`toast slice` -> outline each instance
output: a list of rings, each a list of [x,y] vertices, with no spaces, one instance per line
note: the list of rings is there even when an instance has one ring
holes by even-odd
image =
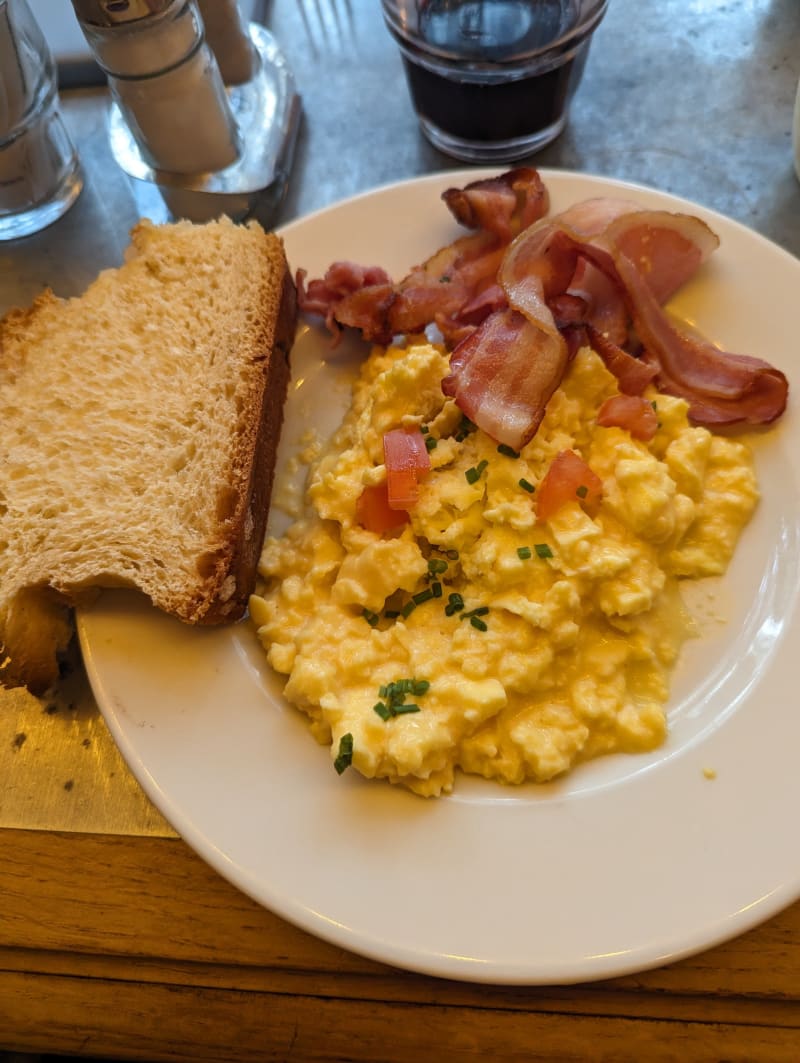
[[[58,656],[72,637],[69,608],[101,587],[138,587],[161,609],[191,624],[221,624],[244,615],[264,535],[289,373],[289,356],[296,320],[295,291],[280,239],[254,224],[239,227],[225,218],[205,225],[138,223],[124,265],[102,272],[82,296],[64,301],[45,290],[28,309],[10,311],[0,322],[0,681],[42,694],[58,677]]]

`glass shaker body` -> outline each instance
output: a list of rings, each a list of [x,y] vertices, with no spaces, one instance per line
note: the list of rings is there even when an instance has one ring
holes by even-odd
[[[109,87],[146,162],[154,169],[179,174],[219,171],[235,162],[239,154],[238,135],[217,63],[205,40],[202,21],[192,0],[175,0],[162,11],[137,20],[104,26],[82,23],[83,31],[96,57],[108,76]]]
[[[35,233],[61,217],[77,198],[82,186],[78,157],[60,114],[55,67],[44,37],[25,0],[0,0],[0,240],[14,239]]]

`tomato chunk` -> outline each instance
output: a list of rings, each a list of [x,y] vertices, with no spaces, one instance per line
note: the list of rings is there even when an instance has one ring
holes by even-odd
[[[396,510],[406,510],[418,501],[418,482],[430,469],[430,459],[423,436],[419,428],[406,429],[401,428],[389,431],[383,435],[384,457],[387,474],[388,502],[389,507]]]
[[[563,450],[554,458],[538,489],[536,506],[537,516],[540,520],[548,520],[568,502],[577,501],[591,511],[599,502],[602,496],[602,481],[581,457],[572,450]]]
[[[604,427],[620,427],[629,431],[632,437],[644,441],[651,441],[656,433],[658,426],[657,414],[651,402],[641,396],[633,396],[625,394],[619,394],[607,399],[600,408],[597,415],[597,424]]]
[[[389,506],[387,484],[385,483],[365,487],[356,502],[356,517],[360,525],[370,531],[380,534],[397,528],[409,520],[409,516],[406,510],[393,509]]]

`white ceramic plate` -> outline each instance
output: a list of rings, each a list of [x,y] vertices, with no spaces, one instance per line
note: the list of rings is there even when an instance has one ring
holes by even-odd
[[[687,646],[674,679],[667,744],[650,755],[609,757],[583,766],[561,782],[513,789],[461,777],[452,797],[428,801],[348,772],[339,778],[299,712],[287,705],[247,622],[221,630],[195,630],[162,616],[132,592],[109,592],[79,618],[80,637],[92,684],[104,716],[133,772],[158,808],[197,852],[236,886],[286,919],[345,948],[398,966],[452,978],[501,983],[554,983],[602,978],[659,965],[739,934],[800,897],[800,859],[793,826],[800,803],[798,680],[800,549],[800,422],[791,408],[777,428],[754,438],[763,499],[725,579],[695,599],[705,634]],[[555,210],[594,194],[624,195],[649,206],[691,211],[708,220],[723,242],[711,261],[673,303],[675,311],[728,349],[762,355],[797,379],[796,344],[800,262],[741,225],[665,194],[565,172],[544,172]],[[283,230],[291,263],[317,276],[336,258],[383,265],[397,277],[458,234],[438,194],[479,175],[472,171],[433,176],[384,188],[299,220]],[[347,401],[353,352],[331,354],[323,331],[301,328],[279,462],[284,467],[308,425],[334,427]],[[287,523],[274,506],[273,529]]]

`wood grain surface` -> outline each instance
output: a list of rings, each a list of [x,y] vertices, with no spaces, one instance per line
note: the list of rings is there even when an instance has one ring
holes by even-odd
[[[78,1053],[91,1057],[157,1061],[346,1060],[380,1061],[427,1060],[664,1060],[797,1062],[800,1050],[800,905],[795,905],[759,929],[698,956],[642,974],[594,984],[530,988],[474,985],[396,971],[315,939],[252,902],[203,863],[178,839],[3,829],[0,835],[0,1047],[9,1050]]]

